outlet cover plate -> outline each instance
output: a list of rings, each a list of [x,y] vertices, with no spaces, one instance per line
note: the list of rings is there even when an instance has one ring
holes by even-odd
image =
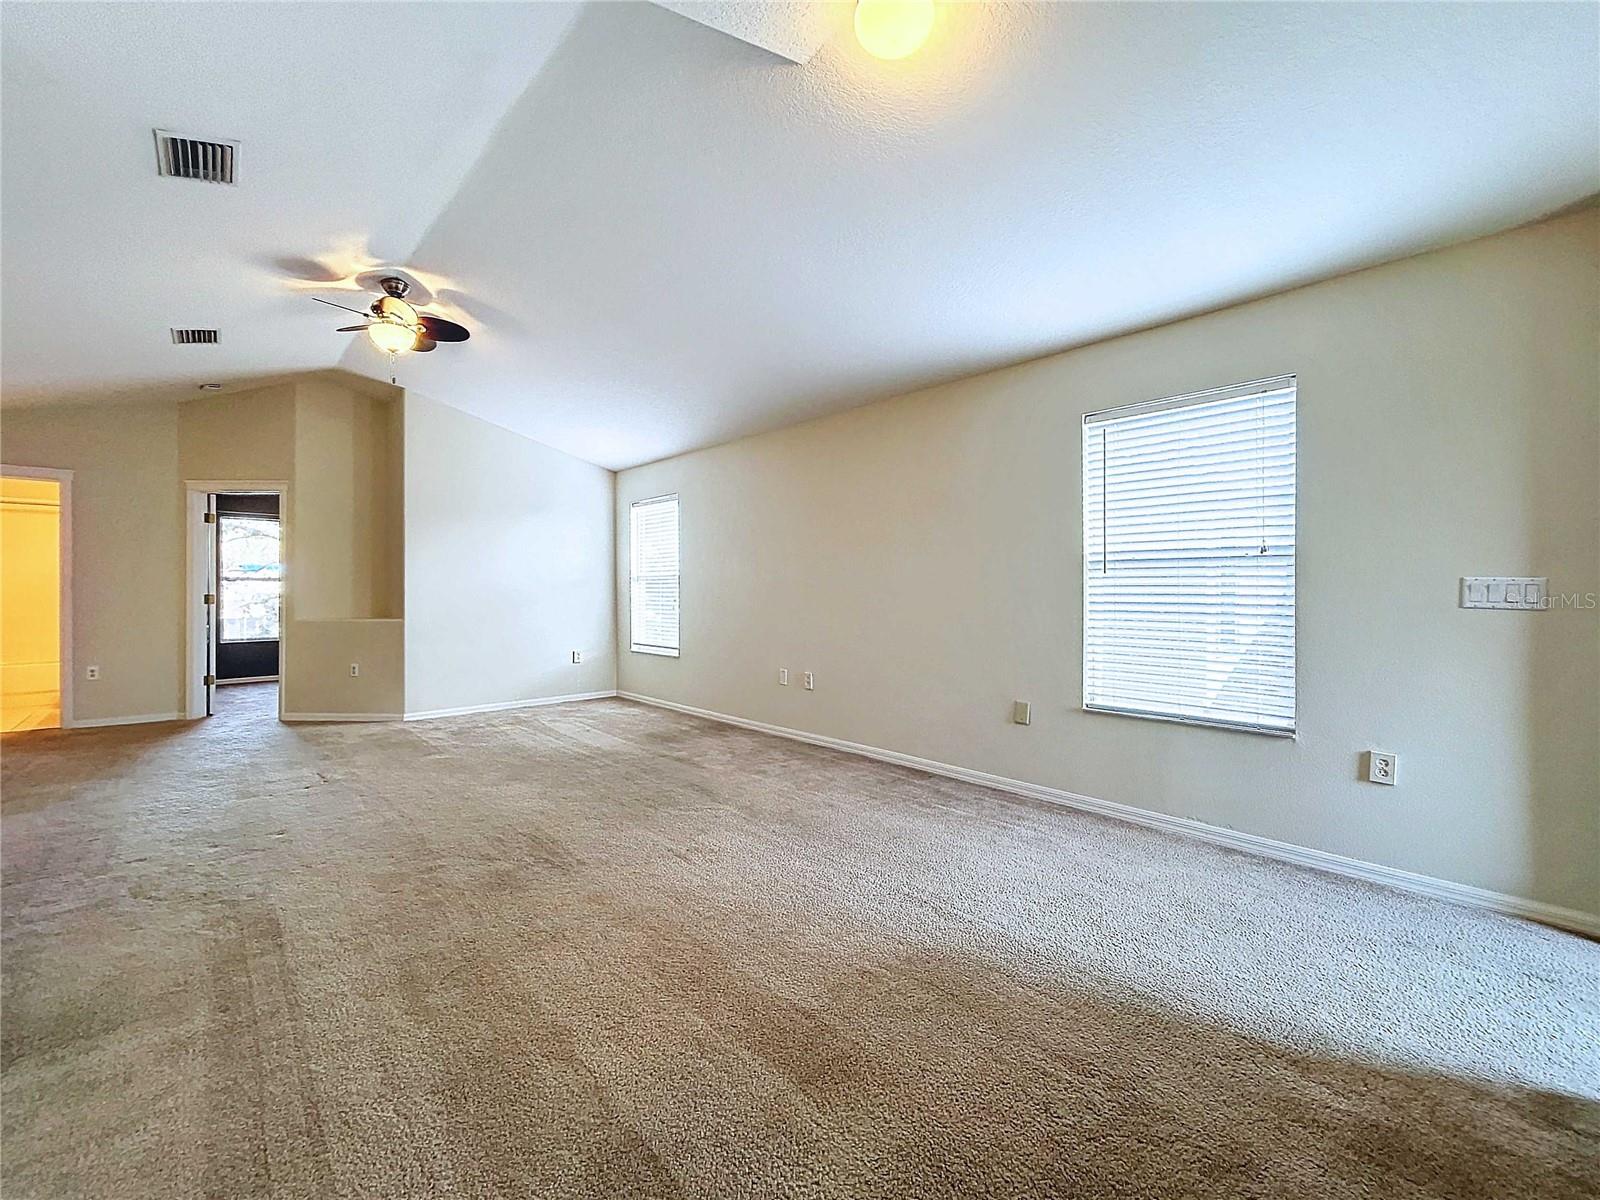
[[[1366,756],[1366,768],[1365,777],[1368,782],[1390,786],[1396,784],[1397,768],[1397,757],[1394,753],[1377,750],[1369,750]]]

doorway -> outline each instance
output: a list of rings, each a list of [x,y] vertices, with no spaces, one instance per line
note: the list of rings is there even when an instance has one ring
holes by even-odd
[[[189,481],[186,485],[188,520],[188,580],[185,624],[188,648],[186,666],[186,715],[196,719],[224,712],[230,719],[282,713],[278,686],[286,652],[286,487],[281,482]]]
[[[214,497],[217,577],[216,583],[218,635],[215,671],[218,686],[278,681],[282,614],[283,566],[279,496],[271,493],[221,493]]]
[[[70,603],[70,472],[43,468],[0,466],[0,732],[61,728],[71,724]]]

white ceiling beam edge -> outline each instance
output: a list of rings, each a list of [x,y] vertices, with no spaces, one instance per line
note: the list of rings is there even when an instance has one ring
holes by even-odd
[[[654,0],[658,6],[702,25],[769,52],[796,64],[805,64],[851,20],[851,5],[845,0],[726,0]]]

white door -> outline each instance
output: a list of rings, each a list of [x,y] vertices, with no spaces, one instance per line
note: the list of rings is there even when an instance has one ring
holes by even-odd
[[[220,638],[218,623],[219,607],[219,566],[217,558],[218,540],[218,521],[215,494],[206,494],[206,533],[207,589],[205,595],[206,649],[206,668],[204,678],[206,716],[214,715],[217,660],[217,649]]]
[[[214,702],[217,595],[216,543],[216,507],[214,494],[191,490],[188,494],[188,557],[187,666],[188,676],[186,716],[195,718],[212,715]]]

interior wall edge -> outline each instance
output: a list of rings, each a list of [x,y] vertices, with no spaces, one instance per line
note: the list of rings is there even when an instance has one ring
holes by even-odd
[[[170,722],[182,722],[188,719],[183,712],[167,712],[161,713],[139,714],[77,719],[73,723],[72,729],[88,729]]]
[[[405,713],[402,718],[407,722],[507,711],[600,699],[614,698],[620,694],[614,688],[606,690],[538,697],[502,702]]]
[[[1483,909],[1537,922],[1600,940],[1600,915],[1439,878],[1138,807],[1104,800],[1046,785],[695,707],[629,691],[618,691],[619,698],[965,782],[1225,848],[1471,908]]]

